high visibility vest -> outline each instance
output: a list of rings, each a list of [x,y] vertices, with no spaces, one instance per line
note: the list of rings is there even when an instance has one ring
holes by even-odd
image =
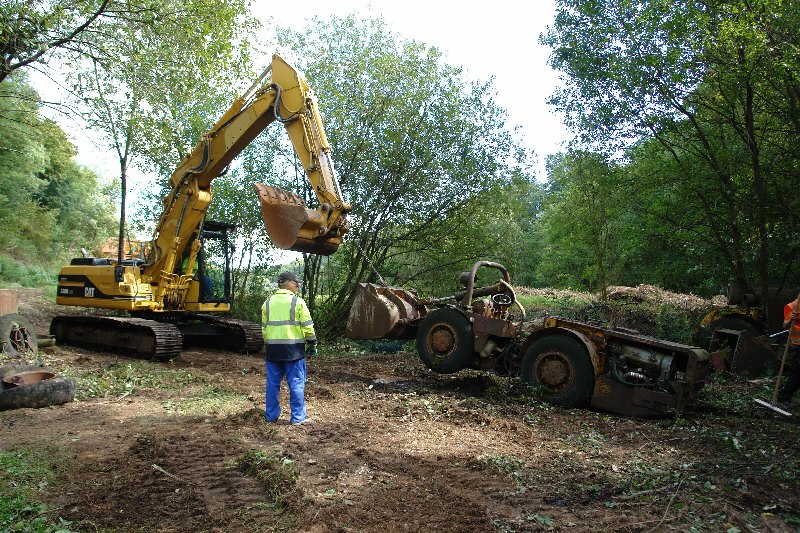
[[[789,332],[789,339],[792,344],[796,345],[800,345],[800,317],[790,326],[792,326]],[[792,312],[798,309],[799,300],[795,300],[791,302],[784,307],[784,321],[788,321]]]
[[[273,361],[290,361],[305,358],[305,342],[316,342],[316,338],[312,319],[306,304],[303,299],[286,289],[280,289],[265,301],[262,307],[262,331],[265,344],[266,358]]]

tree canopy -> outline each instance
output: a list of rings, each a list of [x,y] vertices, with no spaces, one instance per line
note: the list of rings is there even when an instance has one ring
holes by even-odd
[[[623,2],[559,0],[557,18],[542,41],[552,47],[551,64],[564,73],[565,87],[554,94],[551,102],[565,114],[584,145],[608,154],[624,149],[627,176],[645,200],[646,215],[666,229],[660,232],[681,240],[682,253],[695,264],[708,267],[708,278],[717,272],[743,286],[766,291],[769,284],[786,282],[787,269],[797,271],[797,217],[800,200],[794,192],[798,157],[798,61],[797,48],[800,13],[797,3],[776,1],[685,2],[678,9],[673,2],[657,0],[628,0]]]

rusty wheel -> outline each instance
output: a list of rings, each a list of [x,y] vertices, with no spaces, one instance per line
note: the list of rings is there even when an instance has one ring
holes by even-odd
[[[452,373],[460,371],[469,365],[473,355],[472,331],[469,321],[459,312],[450,308],[442,308],[429,313],[420,324],[417,337],[417,349],[423,363],[429,368],[439,373]]]
[[[0,352],[8,355],[17,356],[24,353],[35,353],[38,349],[38,338],[33,327],[28,320],[17,314],[0,315]]]
[[[545,400],[555,405],[574,407],[585,404],[592,394],[594,383],[594,369],[584,345],[570,336],[556,334],[541,338],[528,348],[522,361],[521,380],[539,387]]]

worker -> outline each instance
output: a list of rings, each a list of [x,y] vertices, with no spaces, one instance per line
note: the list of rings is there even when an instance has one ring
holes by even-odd
[[[790,343],[789,348],[789,353],[787,378],[778,395],[778,402],[786,404],[790,402],[794,393],[800,388],[800,320],[798,320],[798,316],[800,309],[800,298],[791,302],[784,307],[784,317],[783,328],[789,328],[787,343]]]
[[[293,272],[283,272],[277,277],[278,290],[266,299],[262,307],[262,330],[265,343],[266,365],[266,403],[265,418],[267,422],[274,422],[280,417],[279,392],[284,375],[289,388],[290,402],[290,421],[293,425],[307,422],[304,394],[306,378],[306,355],[316,355],[316,338],[312,320],[307,306],[303,299],[296,294],[300,286],[296,276]]]

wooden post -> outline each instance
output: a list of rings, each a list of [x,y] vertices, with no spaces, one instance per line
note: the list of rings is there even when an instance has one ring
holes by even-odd
[[[18,313],[18,295],[16,289],[0,289],[0,316],[7,314],[13,314]]]

